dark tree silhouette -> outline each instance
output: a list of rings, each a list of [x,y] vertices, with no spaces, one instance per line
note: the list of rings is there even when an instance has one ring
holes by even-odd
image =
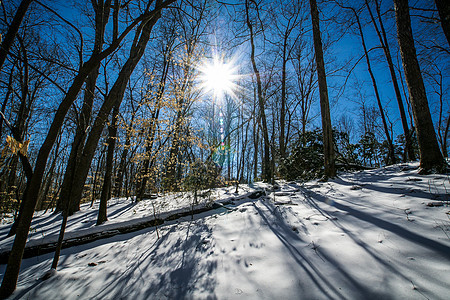
[[[335,155],[333,146],[333,142],[331,121],[326,76],[321,36],[319,22],[319,12],[317,6],[316,0],[310,0],[311,15],[313,30],[313,34],[315,54],[317,69],[320,98],[320,103],[322,119],[322,123],[324,147],[324,157],[325,177],[335,177],[336,173],[335,162]]]
[[[426,173],[434,170],[439,172],[443,171],[445,164],[444,160],[439,148],[428,104],[424,83],[417,58],[411,26],[409,10],[408,0],[394,0],[398,40],[400,48],[404,72],[414,116],[415,125],[420,155],[420,167],[422,172]]]

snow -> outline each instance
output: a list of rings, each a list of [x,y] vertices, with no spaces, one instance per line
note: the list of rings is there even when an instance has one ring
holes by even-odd
[[[241,186],[238,194],[234,194],[234,188],[218,189],[207,199],[203,199],[199,205],[207,205],[209,201],[226,201],[234,198],[234,205],[228,205],[228,209],[219,209],[164,223],[156,228],[148,228],[133,233],[121,234],[87,244],[63,249],[57,273],[45,281],[39,279],[51,267],[52,253],[23,260],[17,289],[10,299],[272,299],[450,299],[450,216],[449,203],[450,179],[448,175],[417,175],[417,163],[392,166],[374,170],[340,174],[337,178],[326,182],[278,182],[279,188],[258,199],[247,198],[250,192],[270,187],[261,183]],[[82,210],[69,219],[68,235],[77,235],[119,227],[129,223],[153,217],[152,200],[158,216],[168,215],[175,210],[184,211],[191,209],[192,197],[177,194],[133,204],[130,199],[115,199],[109,202],[107,224],[95,227],[97,207],[83,206]],[[37,212],[32,226],[33,230],[29,243],[39,244],[55,237],[60,225],[60,217],[47,213]],[[0,225],[0,249],[8,249],[13,239],[5,237],[10,225]],[[426,206],[431,202],[445,204],[437,207]],[[6,265],[0,265],[0,275],[4,273]]]

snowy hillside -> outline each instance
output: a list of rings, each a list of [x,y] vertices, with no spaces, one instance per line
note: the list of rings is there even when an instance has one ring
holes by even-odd
[[[403,164],[375,170],[342,174],[337,178],[328,182],[278,182],[279,188],[274,189],[262,184],[241,187],[237,195],[233,188],[216,190],[199,205],[209,205],[210,201],[233,202],[225,207],[195,215],[193,220],[189,217],[166,222],[160,226],[98,240],[94,242],[62,250],[57,274],[44,282],[38,279],[50,268],[53,253],[24,259],[17,289],[10,299],[250,299],[450,299],[450,179],[448,175],[417,175],[417,164]],[[96,207],[86,206],[69,220],[68,238],[115,228],[151,218],[171,215],[174,210],[190,211],[192,198],[179,194],[133,204],[128,198],[111,200],[108,210],[109,221],[100,227],[95,227]],[[38,212],[33,223],[30,246],[55,240],[61,217]],[[5,237],[10,225],[4,223],[0,228],[0,251],[8,250],[13,240]],[[266,195],[254,200],[246,196],[264,187],[267,191]],[[0,273],[2,277],[6,266],[0,265]]]

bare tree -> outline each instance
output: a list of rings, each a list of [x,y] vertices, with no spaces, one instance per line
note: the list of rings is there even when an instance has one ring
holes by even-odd
[[[81,88],[87,77],[96,66],[105,58],[116,50],[120,45],[123,40],[136,25],[143,21],[147,21],[146,24],[151,23],[149,20],[154,20],[156,16],[160,13],[161,9],[174,1],[163,2],[164,6],[157,6],[155,10],[148,10],[137,18],[104,50],[95,49],[89,59],[82,64],[79,69],[57,110],[47,135],[38,153],[35,164],[34,172],[23,200],[25,204],[22,214],[22,218],[17,227],[16,235],[8,261],[6,269],[0,289],[0,293],[7,296],[11,294],[15,289],[28,233],[41,186],[42,181],[46,168],[47,160],[64,121],[66,114],[75,100]],[[102,26],[105,28],[108,18],[104,16]],[[102,116],[101,120],[102,124],[109,112],[105,110],[106,116]],[[99,4],[97,2],[93,2],[94,8]],[[142,32],[146,32],[144,28],[141,28]],[[110,5],[110,0],[106,0],[109,2],[106,6]],[[99,10],[103,14],[106,12]]]
[[[448,157],[447,145],[448,145],[447,141],[449,133],[450,127],[450,111],[445,111],[448,106],[448,101],[445,101],[446,97],[448,94],[448,88],[445,84],[445,74],[442,69],[444,67],[431,60],[431,62],[429,62],[431,69],[424,71],[424,75],[431,83],[434,93],[438,98],[439,103],[438,110],[437,135],[443,156],[446,158]]]
[[[405,138],[405,152],[403,157],[405,162],[407,159],[411,160],[415,160],[415,157],[412,145],[411,138],[411,132],[410,132],[403,103],[400,90],[398,83],[397,78],[394,67],[383,21],[381,15],[381,11],[380,7],[379,0],[375,0],[376,10],[378,20],[380,27],[379,29],[376,22],[368,1],[369,0],[365,0],[365,3],[371,18],[372,23],[376,31],[382,48],[384,52],[389,69],[394,90],[396,97],[401,119],[404,134]]]
[[[345,9],[351,10],[355,18],[358,29],[359,35],[361,39],[361,43],[363,47],[364,53],[366,60],[367,69],[369,73],[371,79],[375,94],[380,114],[382,121],[384,131],[388,145],[388,157],[389,157],[388,161],[393,164],[395,164],[396,160],[393,143],[390,135],[383,107],[381,101],[381,99],[378,87],[372,68],[369,55],[369,52],[367,48],[363,31],[360,19],[359,13],[352,7],[344,6],[338,3],[338,5]]]
[[[287,79],[288,73],[287,71],[288,63],[292,58],[292,54],[295,50],[296,42],[301,35],[297,33],[297,38],[293,41],[292,36],[296,34],[295,30],[303,21],[301,14],[302,4],[300,1],[295,1],[289,5],[280,4],[281,10],[280,16],[276,16],[281,19],[277,23],[277,29],[278,37],[281,41],[279,46],[281,49],[281,96],[279,116],[279,150],[281,158],[285,158],[288,139],[286,137],[286,131],[290,131],[286,127],[286,118],[289,113],[287,110],[288,103]]]
[[[263,162],[262,175],[263,179],[267,182],[271,182],[273,178],[270,156],[270,142],[266,116],[265,111],[265,100],[263,96],[261,77],[256,63],[255,52],[255,33],[254,26],[253,22],[250,17],[250,3],[253,3],[255,6],[256,14],[258,15],[257,19],[259,19],[259,15],[258,6],[255,1],[246,0],[245,3],[246,19],[246,23],[249,30],[250,35],[251,53],[251,61],[253,69],[254,74],[256,78],[257,90],[257,99],[259,111],[259,118],[261,129],[263,136]]]
[[[435,0],[435,3],[438,10],[441,24],[443,30],[447,40],[449,47],[450,45],[450,6],[447,0]]]
[[[323,55],[322,43],[319,22],[319,12],[317,6],[316,0],[310,0],[311,17],[312,21],[314,45],[318,79],[320,97],[320,101],[322,120],[323,139],[324,147],[324,157],[325,177],[336,177],[335,159],[330,112],[325,67]]]
[[[18,31],[28,9],[33,0],[22,0],[11,23],[8,28],[7,32],[2,40],[0,47],[0,70],[1,70],[11,47],[13,45],[14,39]]]
[[[171,66],[172,56],[175,40],[175,32],[176,30],[175,25],[173,23],[163,29],[163,39],[164,39],[161,53],[162,61],[161,72],[158,85],[156,83],[156,91],[154,95],[146,95],[151,98],[146,100],[153,106],[150,109],[150,117],[148,121],[148,128],[145,129],[145,149],[143,165],[141,169],[140,180],[137,188],[136,201],[139,201],[143,199],[149,177],[150,176],[149,172],[153,161],[152,156],[152,151],[154,147],[160,114],[163,107],[163,99],[170,66]]]
[[[428,172],[433,171],[444,172],[445,164],[437,141],[429,108],[423,80],[416,54],[410,19],[408,0],[394,0],[397,29],[397,33],[401,54],[404,72],[414,116],[416,131],[420,154],[420,162],[421,172]]]
[[[117,133],[117,125],[118,117],[119,113],[120,103],[116,103],[114,107],[112,112],[111,121],[108,127],[108,140],[107,142],[108,146],[106,160],[106,166],[104,179],[101,193],[99,209],[96,225],[100,225],[106,221],[107,221],[107,201],[111,198],[111,193],[113,169],[113,164]]]

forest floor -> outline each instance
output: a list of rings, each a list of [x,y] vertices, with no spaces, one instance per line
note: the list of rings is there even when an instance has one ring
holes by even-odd
[[[54,253],[49,253],[23,260],[17,289],[9,299],[277,299],[448,299],[450,292],[450,177],[446,175],[417,175],[418,163],[391,166],[374,170],[340,174],[337,178],[326,182],[312,181],[304,183],[278,181],[276,189],[261,183],[240,186],[237,195],[232,187],[217,189],[201,200],[199,206],[210,206],[213,201],[229,203],[224,207],[166,222],[159,226],[114,236],[62,250],[57,273],[46,281],[39,280],[50,267]],[[91,207],[87,204],[69,220],[66,237],[71,238],[114,230],[156,217],[162,218],[192,209],[193,196],[179,193],[137,203],[125,198],[110,200],[108,208],[108,221],[100,226],[95,226],[98,202]],[[55,241],[62,217],[50,213],[36,212],[28,243],[30,247]],[[14,239],[5,237],[10,226],[5,219],[0,227],[0,252],[8,250]],[[248,198],[256,191],[266,189],[266,195],[255,199]],[[0,267],[0,281],[7,267],[3,263]]]

